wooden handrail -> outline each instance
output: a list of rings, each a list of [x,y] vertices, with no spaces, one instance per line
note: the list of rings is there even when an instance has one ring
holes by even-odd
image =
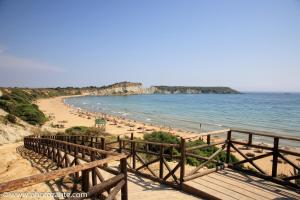
[[[132,143],[136,143],[151,144],[160,146],[169,147],[179,147],[179,144],[164,143],[154,142],[145,141],[139,140],[123,139],[120,139],[120,141],[123,141]]]
[[[36,139],[42,141],[52,141],[58,144],[64,144],[74,147],[78,147],[78,148],[87,150],[92,151],[99,152],[97,153],[108,155],[118,155],[118,153],[110,151],[106,151],[104,150],[98,149],[91,147],[77,144],[64,141],[52,139],[44,138],[33,138],[27,137],[29,138],[24,138],[24,140],[28,139],[28,140],[32,139]]]
[[[49,173],[39,174],[35,175],[6,182],[0,184],[0,193],[5,192],[7,192],[34,185],[43,182],[55,179],[56,178],[64,177],[67,175],[86,170],[102,165],[106,164],[110,162],[119,160],[127,157],[123,154],[120,155],[118,155],[112,156],[102,160],[99,160],[71,167],[65,168],[59,170],[48,172]]]
[[[243,133],[247,134],[251,134],[255,135],[268,137],[275,138],[283,139],[287,140],[300,141],[300,137],[294,136],[290,136],[282,134],[269,132],[265,131],[255,131],[244,129],[239,129],[233,128],[235,129],[229,129],[233,132]]]

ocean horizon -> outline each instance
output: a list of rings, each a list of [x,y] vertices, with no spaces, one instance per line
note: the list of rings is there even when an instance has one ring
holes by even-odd
[[[169,126],[175,128],[192,131],[198,133],[214,130],[218,130],[226,128],[237,128],[272,132],[287,135],[300,136],[300,93],[284,92],[243,92],[240,94],[172,94],[168,95],[164,94],[121,96],[87,96],[73,97],[65,99],[65,103],[91,112],[100,112],[157,125]]]

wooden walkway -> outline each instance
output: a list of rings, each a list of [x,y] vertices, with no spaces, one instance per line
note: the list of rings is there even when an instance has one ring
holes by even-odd
[[[185,185],[192,187],[198,190],[202,193],[206,193],[220,199],[228,200],[237,199],[255,199],[259,200],[264,199],[300,199],[300,194],[294,190],[290,190],[286,187],[276,184],[272,182],[242,173],[229,169],[222,170],[224,171],[215,172],[205,176],[185,182]]]

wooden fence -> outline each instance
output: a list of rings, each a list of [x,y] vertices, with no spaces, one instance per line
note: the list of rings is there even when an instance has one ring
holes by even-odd
[[[109,199],[114,199],[119,191],[121,191],[121,200],[128,200],[127,181],[127,168],[126,155],[114,152],[110,152],[103,150],[76,144],[68,142],[45,138],[25,137],[24,140],[24,147],[44,156],[55,162],[58,167],[63,168],[61,169],[52,171],[47,173],[35,175],[28,177],[6,182],[0,184],[0,193],[7,192],[15,190],[47,181],[68,176],[71,176],[74,181],[74,193],[79,192],[85,192],[87,196],[80,198],[71,198],[74,199],[79,199],[99,197]],[[108,168],[107,164],[113,161],[119,162],[119,170]],[[102,170],[109,172],[112,177],[106,180],[101,173]]]
[[[182,188],[184,183],[191,180],[228,167],[237,170],[275,182],[279,184],[291,186],[295,188],[300,188],[300,185],[295,180],[300,179],[300,166],[286,157],[289,155],[296,156],[300,161],[300,152],[284,149],[280,147],[280,141],[288,141],[299,142],[300,138],[296,137],[284,136],[263,132],[234,129],[226,129],[199,134],[199,135],[188,138],[181,138],[179,144],[170,144],[155,142],[150,142],[138,139],[134,139],[133,134],[129,137],[118,136],[117,140],[108,142],[107,143],[105,137],[74,136],[52,136],[54,139],[63,140],[79,144],[96,147],[100,149],[113,150],[120,152],[126,153],[127,157],[127,166],[129,171],[133,172],[156,181],[166,184],[175,188]],[[279,158],[298,171],[298,174],[284,176],[278,172]],[[267,173],[263,166],[260,166],[254,162],[269,156],[272,158],[272,173]],[[265,150],[265,153],[255,156],[249,157],[242,152],[241,147],[246,148],[253,148],[261,150]],[[193,158],[202,161],[200,165],[189,170],[185,168],[188,158]],[[201,156],[197,154],[197,150],[206,149],[212,147],[218,147],[207,157]],[[265,137],[274,144],[266,146],[261,143],[253,143],[254,137]],[[230,154],[234,151],[244,159],[234,162],[230,158]],[[196,140],[206,141],[200,145],[192,146],[187,145],[189,141],[198,141]],[[220,154],[224,154],[226,152],[224,161],[217,159]],[[212,142],[212,136],[218,136],[218,141]],[[240,135],[248,141],[244,141],[235,139],[240,137]],[[251,165],[251,169],[243,166],[246,164]],[[155,169],[151,169],[150,165],[156,165]]]

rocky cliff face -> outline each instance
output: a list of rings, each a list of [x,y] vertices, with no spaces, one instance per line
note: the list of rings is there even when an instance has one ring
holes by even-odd
[[[124,82],[119,82],[121,83],[116,83],[111,85],[105,86],[98,88],[94,88],[94,90],[90,90],[86,91],[90,94],[95,95],[124,95],[147,94],[203,94],[213,93],[216,94],[236,94],[239,92],[228,87],[196,87],[174,86],[154,86],[147,88],[143,88],[142,84],[140,83]]]
[[[121,83],[116,83],[111,85],[105,86],[103,86],[99,88],[95,88],[91,93],[95,95],[126,95],[143,94],[144,92],[144,88],[142,87],[142,83],[123,82],[119,82]]]

